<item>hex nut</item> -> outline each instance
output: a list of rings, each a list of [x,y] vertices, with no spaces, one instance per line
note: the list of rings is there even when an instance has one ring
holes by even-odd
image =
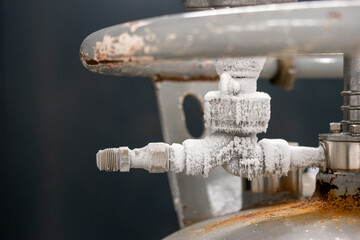
[[[169,145],[161,143],[149,143],[147,147],[148,155],[150,161],[149,172],[154,173],[158,173],[167,172],[169,169]]]
[[[329,124],[330,128],[330,133],[340,133],[342,131],[342,127],[340,122],[333,122]]]
[[[130,151],[128,147],[120,147],[118,150],[118,152],[117,156],[119,157],[120,161],[117,161],[120,163],[119,170],[122,172],[129,172],[130,170]]]
[[[360,125],[357,125],[353,124],[349,126],[349,129],[350,133],[355,134],[360,134]]]

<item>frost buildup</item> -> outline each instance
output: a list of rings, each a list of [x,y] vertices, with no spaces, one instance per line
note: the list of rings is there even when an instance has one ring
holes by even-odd
[[[242,58],[240,59],[225,59],[216,61],[216,70],[220,76],[219,91],[213,91],[205,94],[204,113],[205,125],[209,133],[204,139],[189,139],[180,144],[151,143],[143,148],[131,150],[125,147],[117,149],[107,149],[100,151],[97,155],[97,163],[100,170],[115,171],[127,171],[131,168],[142,168],[152,172],[161,172],[172,171],[176,173],[184,171],[190,175],[199,175],[208,176],[209,172],[217,166],[221,166],[232,175],[246,177],[250,179],[262,175],[286,175],[291,168],[301,168],[318,166],[324,162],[325,156],[322,148],[290,147],[285,140],[277,139],[263,139],[257,143],[256,133],[266,132],[270,115],[270,96],[265,93],[256,91],[256,83],[266,58]],[[108,38],[106,41],[121,41]]]

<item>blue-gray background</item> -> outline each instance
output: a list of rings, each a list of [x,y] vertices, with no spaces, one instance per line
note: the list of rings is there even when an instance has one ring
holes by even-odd
[[[165,174],[150,174],[141,170],[134,170],[129,173],[104,173],[97,170],[94,157],[98,150],[108,147],[126,145],[132,148],[144,146],[149,142],[162,141],[161,131],[153,85],[148,79],[105,76],[89,72],[81,64],[79,58],[79,48],[82,41],[87,35],[101,28],[128,21],[183,11],[180,0],[89,0],[85,1],[75,0],[49,1],[43,0],[2,0],[1,5],[1,105],[2,109],[1,122],[1,219],[1,239],[159,239],[177,230],[177,222]],[[340,113],[342,80],[298,80],[292,92],[287,92],[264,81],[259,82],[259,90],[268,92],[272,97],[272,118],[266,137],[279,137],[305,145],[317,146],[317,133],[328,132],[328,122],[342,119]]]

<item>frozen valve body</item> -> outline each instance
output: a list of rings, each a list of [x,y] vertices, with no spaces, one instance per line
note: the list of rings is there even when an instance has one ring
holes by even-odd
[[[152,173],[158,173],[172,171],[176,173],[184,171],[188,174],[193,175],[202,175],[207,176],[212,169],[218,166],[222,166],[230,173],[234,175],[251,178],[261,175],[286,175],[290,169],[320,166],[325,157],[322,147],[317,148],[289,146],[285,140],[279,139],[264,139],[258,142],[256,137],[239,137],[228,134],[216,134],[207,136],[204,140],[187,140],[182,144],[150,143],[145,147],[138,149],[130,150],[126,147],[114,148],[100,150],[97,154],[97,165],[100,170],[128,172],[132,168],[140,168],[145,169]]]
[[[322,148],[290,147],[285,140],[278,139],[272,140],[266,138],[257,143],[256,133],[266,132],[270,115],[270,97],[267,93],[256,92],[256,83],[266,58],[256,58],[227,59],[216,62],[216,70],[220,76],[219,91],[208,92],[205,96],[204,112],[205,124],[210,134],[203,139],[189,139],[180,144],[151,143],[144,148],[131,150],[126,147],[107,149],[99,151],[97,155],[97,164],[100,170],[113,171],[127,171],[131,168],[142,168],[154,173],[172,171],[177,173],[184,171],[190,175],[200,175],[207,176],[212,169],[218,166],[222,166],[230,173],[234,175],[251,178],[261,175],[286,175],[291,168],[320,166],[324,161],[325,156]]]

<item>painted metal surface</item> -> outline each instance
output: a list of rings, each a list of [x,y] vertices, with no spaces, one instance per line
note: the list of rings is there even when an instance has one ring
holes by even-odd
[[[109,68],[115,68],[120,69],[126,66],[142,64],[150,64],[180,60],[209,59],[228,57],[263,56],[270,56],[274,57],[286,55],[318,53],[343,53],[349,56],[360,53],[360,29],[358,25],[360,18],[360,0],[354,1],[331,1],[292,3],[286,4],[257,6],[206,11],[172,15],[127,23],[103,29],[88,36],[84,41],[81,47],[80,54],[84,66],[93,71],[104,72]]]

